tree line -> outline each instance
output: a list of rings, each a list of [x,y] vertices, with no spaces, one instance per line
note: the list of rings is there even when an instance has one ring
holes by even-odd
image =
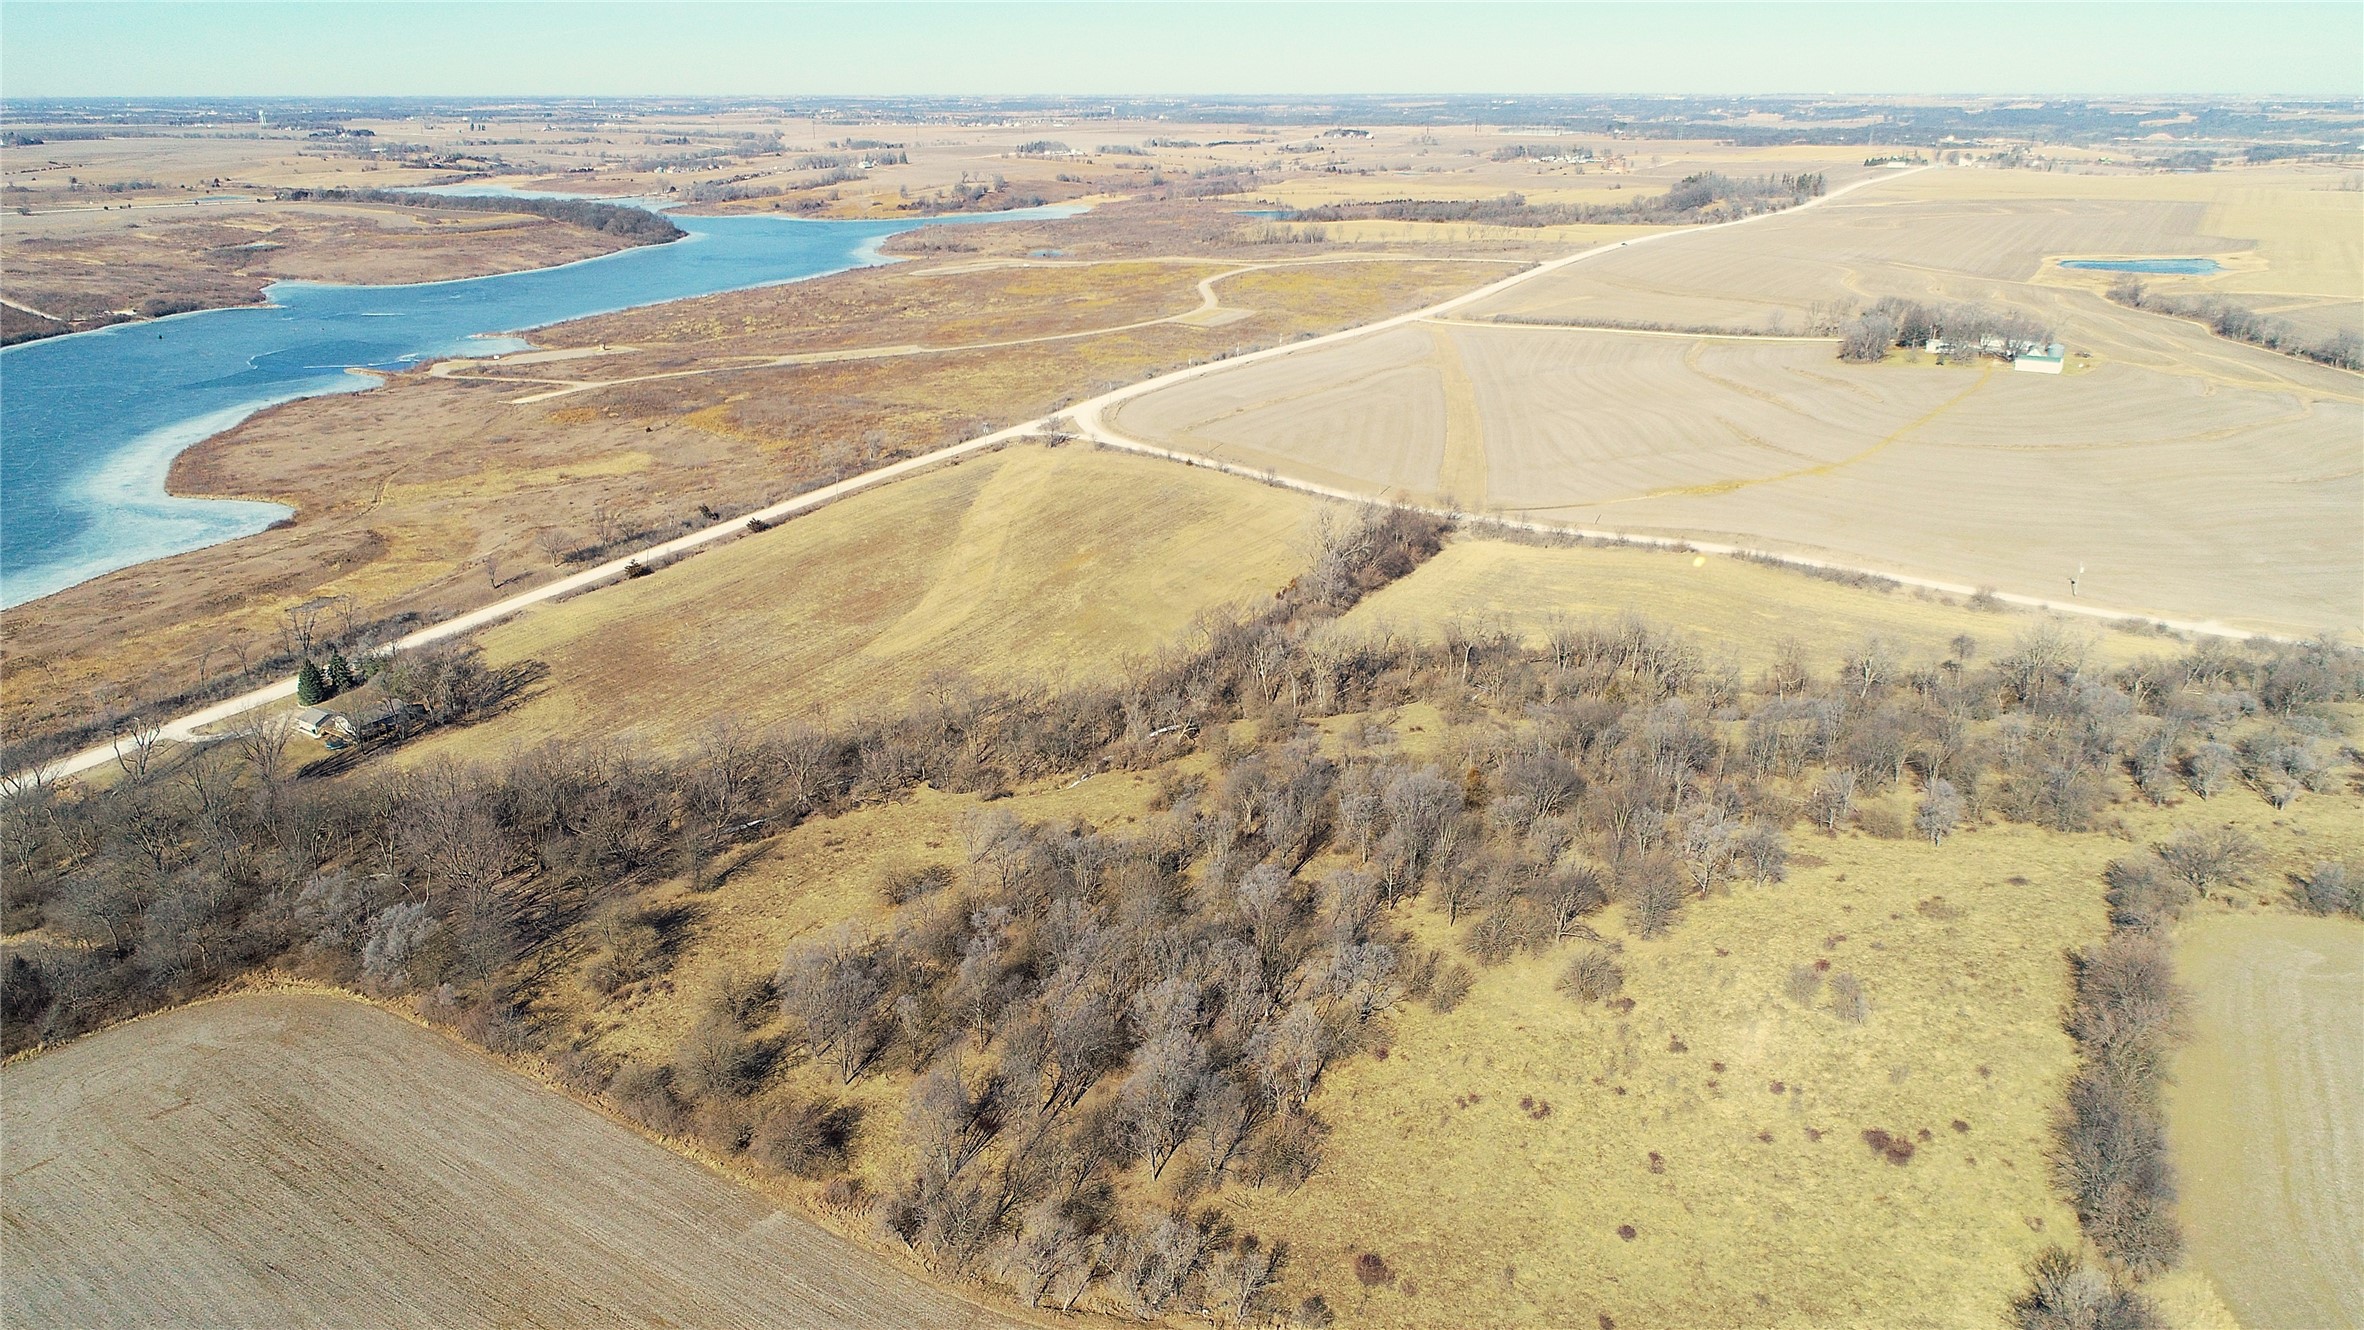
[[[1662,194],[1638,198],[1626,204],[1530,204],[1523,195],[1513,192],[1492,200],[1403,200],[1325,205],[1291,212],[1284,220],[1322,223],[1362,219],[1470,223],[1516,227],[1538,227],[1575,224],[1695,224],[1749,216],[1790,207],[1827,192],[1827,179],[1820,173],[1734,178],[1714,171],[1686,177]]]
[[[2325,337],[2311,338],[2286,321],[2257,313],[2218,295],[2175,296],[2151,292],[2138,280],[2126,279],[2113,284],[2108,293],[2110,299],[2128,307],[2200,322],[2216,335],[2345,370],[2364,370],[2364,338],[2350,330],[2342,330]]]
[[[1843,325],[1839,355],[1841,360],[1877,362],[1896,346],[1915,350],[1937,344],[1942,358],[1967,360],[1982,356],[2009,359],[2020,351],[2049,344],[2053,337],[2053,326],[2023,312],[1974,303],[1933,305],[1898,297],[1885,297]]]
[[[286,200],[388,204],[449,210],[528,214],[613,236],[635,245],[665,243],[688,234],[659,213],[636,206],[579,199],[468,195],[362,189],[287,189],[278,196]]]
[[[2076,831],[2100,825],[2114,796],[2205,799],[2240,781],[2283,803],[2335,782],[2339,757],[2330,707],[2364,695],[2364,663],[2333,644],[2216,643],[2112,669],[2042,625],[1990,657],[1966,636],[1932,662],[1869,639],[1825,671],[1788,649],[1753,675],[1641,620],[1557,625],[1536,639],[1455,621],[1432,641],[1343,630],[1341,613],[1436,552],[1445,531],[1432,518],[1383,508],[1328,526],[1309,571],[1265,605],[1206,616],[1187,641],[1121,675],[1065,690],[941,681],[901,708],[830,725],[716,726],[678,758],[602,741],[546,746],[498,763],[299,779],[263,733],[132,773],[105,791],[32,790],[0,807],[7,929],[35,939],[9,949],[0,999],[7,1048],[55,1040],[270,969],[401,998],[490,1048],[545,1058],[555,1074],[660,1130],[826,1186],[821,1195],[941,1271],[998,1281],[1027,1303],[1254,1318],[1270,1314],[1286,1250],[1236,1230],[1214,1201],[1225,1186],[1294,1187],[1322,1166],[1326,1135],[1315,1092],[1333,1068],[1380,1043],[1390,1012],[1412,1001],[1450,1012],[1483,969],[1522,954],[1561,953],[1571,1001],[1618,1002],[1624,975],[1595,915],[1615,901],[1635,936],[1659,936],[1737,884],[1782,882],[1793,833],[1847,826],[1935,841],[1995,817]],[[668,980],[697,900],[740,857],[806,820],[899,800],[920,785],[981,797],[955,848],[895,867],[874,885],[881,909],[790,946],[768,972],[725,975],[695,998],[696,1022],[662,1055],[618,1059],[544,1003],[545,984],[581,983],[596,1003],[640,999]],[[1022,821],[993,807],[1017,786],[1123,770],[1161,773],[1153,810],[1122,829]],[[2118,959],[2098,955],[2079,969],[2079,1028],[2128,1028]],[[1407,757],[1368,713],[1429,703],[1448,723],[1434,748]],[[875,1076],[909,1079],[901,1121],[866,1120],[834,1088]],[[1846,975],[1830,980],[1834,1013],[1870,1020],[1872,994]],[[1444,915],[1451,945],[1424,947],[1401,922],[1419,907]],[[2166,882],[2207,858],[2176,843],[2156,855]],[[884,1172],[875,1196],[849,1170],[867,1157]],[[1335,743],[1303,722],[1358,716]],[[1911,795],[1909,826],[1887,810]]]

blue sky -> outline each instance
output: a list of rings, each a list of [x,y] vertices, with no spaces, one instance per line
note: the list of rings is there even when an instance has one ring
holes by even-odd
[[[2364,4],[1946,3],[1781,4],[1099,3],[1060,4],[462,3],[52,3],[0,0],[0,97],[191,95],[1070,94],[1433,92],[1566,93],[2166,93],[2364,95]]]

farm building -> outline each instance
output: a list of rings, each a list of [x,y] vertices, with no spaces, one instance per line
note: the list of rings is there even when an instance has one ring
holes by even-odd
[[[351,722],[341,714],[320,706],[309,706],[297,709],[292,718],[294,728],[305,737],[324,740],[349,738],[353,729]]]
[[[2053,374],[2057,375],[2063,372],[2065,357],[2065,349],[2061,343],[2051,343],[2040,349],[2023,351],[2013,357],[2014,371]]]

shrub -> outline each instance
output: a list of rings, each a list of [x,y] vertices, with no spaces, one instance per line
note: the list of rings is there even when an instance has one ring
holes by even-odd
[[[1353,1266],[1356,1281],[1367,1289],[1382,1287],[1395,1282],[1395,1273],[1381,1256],[1374,1252],[1363,1252],[1356,1256]]]
[[[1637,935],[1646,939],[1661,936],[1671,928],[1684,902],[1684,885],[1678,874],[1663,860],[1646,860],[1621,873],[1619,877],[1619,896],[1627,909],[1630,926]]]
[[[2244,885],[2263,860],[2263,851],[2254,839],[2232,826],[2208,830],[2188,828],[2176,833],[2170,840],[2155,849],[2167,872],[2186,883],[2204,898],[2214,889]]]
[[[2145,1086],[2163,1077],[2168,1052],[2183,1023],[2187,997],[2173,979],[2171,959],[2164,940],[2152,933],[2120,932],[2076,957],[2075,993],[2068,1026],[2089,1062],[2106,1070],[2124,1086]]]
[[[1429,1003],[1439,1014],[1452,1012],[1464,999],[1474,984],[1474,975],[1467,965],[1456,961],[1441,971],[1434,980],[1429,993]]]
[[[1933,846],[1938,845],[1957,828],[1962,818],[1963,801],[1955,786],[1943,777],[1930,780],[1914,820],[1914,828],[1919,834],[1928,838]]]
[[[607,1086],[607,1093],[625,1115],[660,1134],[680,1135],[688,1125],[688,1111],[673,1091],[670,1067],[627,1060],[616,1072]]]
[[[1606,952],[1588,947],[1573,958],[1559,979],[1558,987],[1579,1002],[1588,1003],[1608,1000],[1621,992],[1624,981],[1624,972]]]
[[[2040,1253],[2029,1266],[2030,1289],[2012,1302],[2013,1323],[2018,1330],[2157,1330],[2163,1324],[2154,1306],[2139,1294],[2124,1288],[2068,1250],[2054,1246]]]
[[[2190,898],[2192,889],[2183,881],[2170,875],[2156,856],[2141,859],[2113,861],[2105,870],[2106,896],[2112,912],[2112,926],[2122,929],[2145,931],[2161,928],[2173,920]]]
[[[2299,882],[2294,895],[2301,907],[2316,914],[2347,913],[2364,919],[2364,878],[2350,872],[2344,862],[2326,861],[2316,863],[2309,874]]]
[[[1792,1001],[1802,1006],[1810,1006],[1819,994],[1823,979],[1822,971],[1809,963],[1791,966],[1785,985],[1787,994]]]
[[[1851,972],[1841,971],[1831,976],[1830,984],[1833,1014],[1846,1022],[1859,1024],[1867,1020],[1870,1009],[1868,995],[1860,981]]]
[[[2056,1129],[2060,1144],[2054,1170],[2078,1215],[2085,1233],[2102,1252],[2141,1278],[2164,1270],[2181,1254],[2181,1235],[2172,1212],[2176,1184],[2161,1123],[2127,1086],[2098,1069],[2089,1067],[2074,1079]]]
[[[844,1171],[859,1118],[858,1111],[825,1099],[814,1099],[775,1109],[766,1114],[754,1130],[748,1149],[758,1160],[774,1168],[805,1178],[822,1178]]]

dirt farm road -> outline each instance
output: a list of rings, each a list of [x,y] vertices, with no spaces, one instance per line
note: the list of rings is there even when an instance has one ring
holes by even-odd
[[[1106,421],[1107,412],[1125,402],[1208,374],[1349,341],[1451,314],[1531,280],[1622,248],[1673,241],[1690,235],[1763,222],[1835,201],[1860,189],[1936,167],[1921,167],[1866,177],[1792,208],[1707,226],[1655,232],[1554,258],[1437,304],[1345,330],[1182,369],[1112,391],[1052,415],[1030,420],[837,482],[526,591],[410,634],[392,645],[409,650],[462,636],[540,604],[622,578],[630,565],[660,562],[745,533],[750,519],[772,525],[862,491],[961,458],[1046,432],[1068,432],[1125,451],[1241,474],[1309,493],[1352,502],[1372,502],[1379,496],[1242,471],[1196,455],[1165,449],[1125,436]],[[149,742],[194,743],[209,741],[206,730],[295,696],[296,680],[290,677],[154,726],[139,738]],[[1427,509],[1457,521],[1662,546],[1684,545],[1710,556],[1755,553],[1748,547],[1639,536],[1567,524],[1504,520],[1483,514]],[[2257,635],[2212,623],[2169,620],[2091,605],[1998,592],[1997,598],[2010,604],[2107,621],[2165,622],[2171,628],[2200,634],[2244,638]],[[126,737],[83,750],[34,772],[8,777],[16,785],[59,780],[117,763],[136,740]],[[1971,586],[1801,558],[1788,558],[1794,564],[1887,576],[1906,585],[1962,596],[1977,594]]]

